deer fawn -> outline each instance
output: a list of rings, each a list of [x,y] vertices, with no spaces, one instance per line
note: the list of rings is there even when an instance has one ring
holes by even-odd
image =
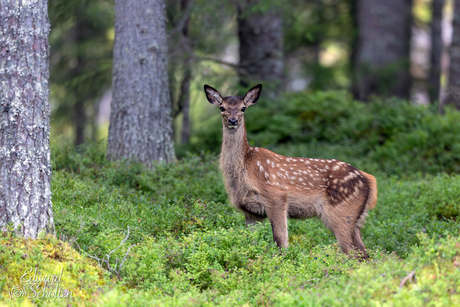
[[[210,86],[204,85],[207,100],[212,104],[217,105],[221,111],[223,126],[223,140],[220,161],[226,188],[232,205],[244,212],[247,226],[251,226],[267,217],[271,223],[274,240],[279,247],[288,247],[287,218],[306,218],[319,216],[323,223],[333,231],[343,252],[364,258],[368,257],[366,250],[361,238],[360,229],[367,215],[367,210],[375,207],[377,200],[377,180],[371,175],[361,171],[346,163],[334,159],[330,160],[286,157],[262,148],[248,146],[244,117],[246,108],[256,103],[263,87],[259,84],[248,91],[244,97],[222,97],[218,91]]]

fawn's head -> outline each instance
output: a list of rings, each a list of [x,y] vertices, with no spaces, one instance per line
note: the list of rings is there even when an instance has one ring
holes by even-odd
[[[225,126],[229,129],[237,129],[243,121],[244,113],[247,107],[256,103],[260,95],[262,89],[262,85],[258,84],[252,88],[246,93],[244,97],[238,97],[234,96],[222,97],[218,91],[212,87],[204,84],[204,90],[206,94],[207,100],[212,104],[218,106],[221,111],[221,114],[224,126]]]

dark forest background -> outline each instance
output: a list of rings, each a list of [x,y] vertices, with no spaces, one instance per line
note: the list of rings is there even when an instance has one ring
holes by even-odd
[[[441,0],[405,0],[377,1],[341,0],[237,1],[167,0],[166,5],[167,12],[169,81],[174,127],[174,138],[176,145],[199,142],[206,138],[202,136],[210,117],[218,115],[206,103],[202,90],[203,83],[211,84],[226,95],[241,94],[250,86],[260,82],[264,84],[263,99],[270,100],[290,92],[314,93],[320,91],[341,91],[352,94],[359,101],[368,102],[374,97],[399,97],[413,104],[428,104],[442,112],[443,103],[457,102],[455,84],[458,62],[449,63],[453,32],[455,33],[454,2]],[[114,35],[114,0],[50,0],[49,12],[52,28],[50,36],[51,52],[50,70],[51,74],[52,136],[62,136],[78,145],[88,140],[99,140],[107,138],[112,90],[112,55]]]

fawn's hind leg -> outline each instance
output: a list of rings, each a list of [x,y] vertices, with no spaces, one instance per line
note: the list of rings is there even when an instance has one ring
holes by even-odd
[[[339,223],[335,222],[337,223],[330,224],[328,225],[334,234],[337,240],[339,245],[344,253],[348,254],[352,251],[354,246],[353,243],[353,233],[351,227],[346,223],[345,222]]]
[[[360,231],[359,227],[357,227],[356,222],[357,219],[351,218],[349,214],[347,217],[343,218],[344,214],[337,214],[338,212],[334,215],[331,214],[327,220],[323,220],[324,224],[331,229],[335,236],[343,252],[351,256],[361,258],[368,258],[366,250],[361,238]]]
[[[363,259],[369,258],[365,248],[365,247],[361,238],[360,229],[353,223],[349,223],[343,222],[341,223],[336,223],[330,226],[330,228],[333,232],[337,240],[339,245],[344,253],[348,254],[351,256]]]
[[[355,226],[355,230],[353,234],[353,244],[355,249],[359,254],[358,256],[361,258],[365,259],[369,258],[363,242],[361,237],[360,228],[357,226]]]

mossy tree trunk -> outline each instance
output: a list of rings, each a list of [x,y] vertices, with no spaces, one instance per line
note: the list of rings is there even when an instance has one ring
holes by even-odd
[[[284,74],[283,39],[283,21],[281,11],[272,7],[268,9],[262,8],[262,12],[252,13],[254,7],[260,5],[261,0],[239,0],[237,3],[238,17],[239,59],[239,74],[240,84],[245,88],[260,82],[264,83],[264,91],[269,96],[276,96],[282,89]]]
[[[168,163],[174,161],[175,157],[172,135],[173,136],[170,97],[167,70],[167,46],[165,8],[164,0],[115,0],[115,34],[113,64],[113,94],[108,141],[107,158],[114,160],[125,159],[136,160],[148,165],[155,160]]]
[[[49,47],[48,36],[50,28],[48,18],[48,2],[41,0],[31,0],[20,3],[16,1],[1,1],[0,6],[0,168],[0,229],[5,230],[7,225],[13,225],[22,236],[36,238],[41,231],[54,233],[50,186],[51,174],[49,139],[49,121],[50,109],[48,100],[49,94],[48,86],[49,72]]]
[[[390,96],[396,96],[402,98],[409,98],[411,81],[409,70],[410,64],[410,49],[412,14],[412,0],[359,0],[357,5],[358,31],[358,39],[354,53],[354,78],[353,91],[356,98],[367,102],[371,95]]]

